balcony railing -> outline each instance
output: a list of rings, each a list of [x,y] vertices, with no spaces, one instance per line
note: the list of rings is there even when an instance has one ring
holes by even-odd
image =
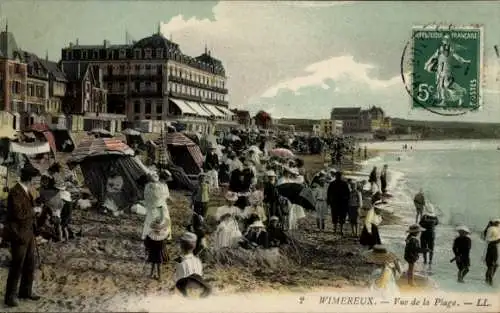
[[[179,83],[185,85],[189,86],[208,90],[213,91],[218,93],[227,94],[228,90],[225,88],[221,88],[201,83],[191,80],[185,78],[181,78],[177,76],[169,76],[169,82]]]
[[[163,92],[160,90],[132,90],[129,94],[133,97],[163,97]]]

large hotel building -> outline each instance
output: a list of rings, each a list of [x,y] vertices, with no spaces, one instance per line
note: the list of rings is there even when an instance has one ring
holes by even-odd
[[[66,75],[79,83],[76,89],[69,88],[69,94],[74,96],[75,102],[67,101],[65,112],[69,114],[79,114],[96,118],[118,118],[123,115],[129,121],[145,121],[151,124],[169,121],[182,124],[186,130],[206,133],[215,128],[237,126],[234,115],[228,108],[227,76],[221,61],[213,57],[206,47],[204,52],[196,58],[183,54],[179,45],[164,37],[159,30],[156,34],[128,44],[120,45],[112,45],[105,40],[102,45],[80,45],[77,41],[62,49],[60,67]],[[107,98],[106,101],[92,101],[97,94]],[[98,92],[105,89],[106,93]],[[100,102],[103,105],[93,105]]]

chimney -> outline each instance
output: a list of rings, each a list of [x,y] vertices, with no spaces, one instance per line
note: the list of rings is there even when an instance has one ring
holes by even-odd
[[[107,40],[103,40],[103,47],[106,48],[107,48]]]
[[[73,46],[73,42],[70,42],[69,45],[70,48],[74,47]]]
[[[8,33],[8,21],[6,18],[6,21],[5,32]]]
[[[207,54],[207,45],[205,43],[205,54]]]
[[[48,61],[48,50],[46,50],[45,60]]]
[[[208,50],[208,56],[211,56],[211,52],[212,51]]]
[[[76,38],[76,46],[80,45],[79,44],[79,40],[80,39]]]

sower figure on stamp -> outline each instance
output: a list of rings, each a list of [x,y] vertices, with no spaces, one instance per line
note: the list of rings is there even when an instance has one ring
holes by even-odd
[[[11,190],[8,197],[7,212],[7,218],[5,229],[7,236],[7,240],[10,244],[12,258],[8,275],[4,301],[7,306],[12,307],[18,306],[17,297],[24,299],[37,300],[41,298],[32,292],[36,260],[35,257],[36,246],[34,230],[35,224],[34,199],[30,192],[32,179],[40,174],[38,170],[27,164],[21,171],[20,180]],[[19,280],[20,285],[18,290]]]
[[[453,76],[452,70],[453,66],[452,62],[457,61],[462,64],[466,64],[470,63],[470,60],[466,60],[457,54],[451,44],[450,41],[449,35],[445,35],[441,45],[426,63],[425,68],[427,71],[436,73],[436,100],[438,100],[440,106],[446,106],[446,101],[458,101],[458,106],[462,105],[466,92],[465,88],[457,84]]]

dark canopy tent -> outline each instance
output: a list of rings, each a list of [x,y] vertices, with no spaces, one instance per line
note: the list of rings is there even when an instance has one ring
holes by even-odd
[[[181,133],[176,132],[174,133],[169,133],[165,134],[164,140],[170,154],[172,162],[176,165],[181,167],[189,175],[198,175],[201,171],[201,167],[203,163],[203,156],[199,147],[191,140]]]
[[[100,201],[103,201],[106,193],[106,183],[109,177],[109,174],[113,172],[123,177],[124,183],[122,193],[123,203],[132,204],[143,198],[143,189],[137,184],[137,180],[147,172],[143,169],[133,157],[125,155],[102,155],[87,158],[79,163],[86,185],[94,196]]]

